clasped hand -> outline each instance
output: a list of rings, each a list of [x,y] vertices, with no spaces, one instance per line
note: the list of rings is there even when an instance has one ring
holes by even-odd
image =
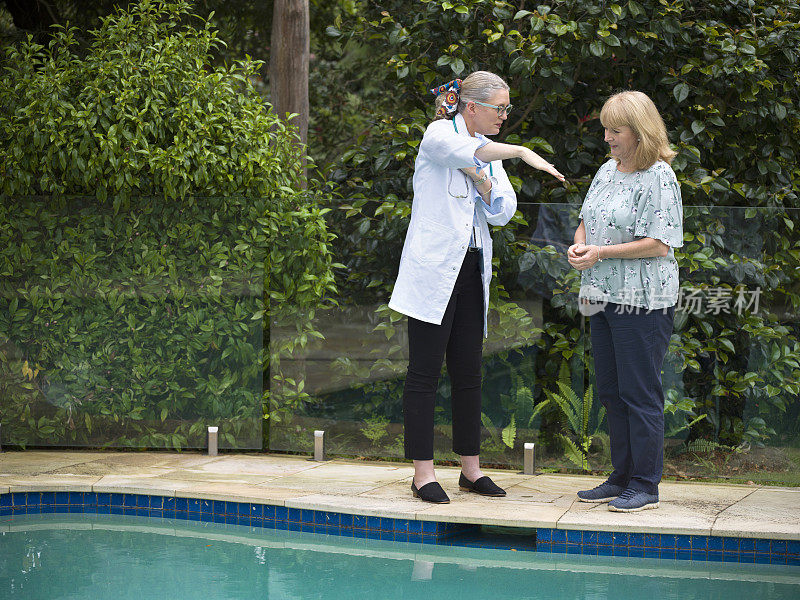
[[[571,266],[580,271],[590,268],[596,264],[599,260],[600,248],[596,245],[586,245],[582,243],[570,245],[567,251],[567,258]]]

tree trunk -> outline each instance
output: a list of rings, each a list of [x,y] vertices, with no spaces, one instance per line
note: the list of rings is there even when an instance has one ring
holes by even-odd
[[[272,105],[279,116],[284,119],[287,113],[299,114],[291,122],[297,130],[304,145],[307,141],[309,110],[308,87],[310,47],[310,23],[309,0],[274,0],[271,39],[269,73]]]

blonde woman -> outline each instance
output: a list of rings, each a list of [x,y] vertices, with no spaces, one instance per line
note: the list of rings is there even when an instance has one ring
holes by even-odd
[[[525,147],[491,142],[486,136],[498,134],[511,109],[508,85],[494,73],[480,71],[430,90],[436,95],[437,115],[424,134],[415,163],[412,214],[389,307],[408,316],[409,362],[403,397],[404,409],[405,457],[414,460],[413,495],[427,502],[448,503],[448,496],[436,480],[433,463],[434,400],[444,357],[452,384],[453,451],[461,457],[460,489],[488,496],[505,496],[505,492],[480,471],[481,362],[492,269],[492,241],[487,225],[505,225],[516,211],[516,196],[500,161],[515,157],[564,181],[562,175],[549,163]]]
[[[582,273],[580,297],[584,314],[589,314],[597,393],[606,410],[611,442],[612,475],[597,488],[577,492],[583,502],[608,502],[611,511],[632,512],[659,507],[658,487],[663,469],[664,405],[661,371],[673,325],[674,308],[679,294],[678,269],[673,249],[683,245],[683,215],[680,189],[670,164],[675,154],[669,147],[665,125],[651,98],[639,91],[625,91],[608,98],[600,114],[611,156],[595,176],[584,201],[573,243],[568,250],[568,262]]]

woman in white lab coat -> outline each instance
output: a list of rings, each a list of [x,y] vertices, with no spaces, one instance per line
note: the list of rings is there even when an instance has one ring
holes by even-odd
[[[446,357],[452,395],[453,451],[461,457],[460,489],[488,496],[505,496],[505,492],[481,472],[479,463],[482,341],[486,333],[486,322],[492,266],[492,241],[487,224],[505,225],[516,211],[516,196],[500,161],[515,157],[564,181],[563,177],[552,165],[526,147],[491,142],[486,136],[498,134],[511,109],[508,85],[494,73],[481,71],[431,90],[437,97],[437,117],[425,131],[416,160],[413,182],[414,195],[411,218],[389,307],[408,316],[409,363],[403,398],[405,457],[414,460],[415,474],[411,485],[413,495],[429,502],[446,503],[450,500],[435,478],[433,463],[433,425],[435,395],[442,361]]]

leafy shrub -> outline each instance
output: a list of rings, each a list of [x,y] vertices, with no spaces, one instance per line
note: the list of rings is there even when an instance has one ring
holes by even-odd
[[[144,1],[104,19],[85,52],[78,50],[73,29],[58,29],[47,49],[29,41],[6,49],[6,72],[0,83],[0,372],[3,384],[0,418],[12,442],[182,447],[204,445],[204,425],[219,424],[223,446],[261,447],[262,396],[262,370],[269,366],[263,350],[264,323],[292,321],[294,328],[287,345],[304,344],[311,330],[312,310],[332,288],[330,238],[313,190],[303,193],[301,155],[295,137],[256,92],[249,80],[259,65],[246,59],[229,66],[211,66],[211,52],[221,43],[208,22],[197,27],[185,1]],[[281,377],[278,355],[274,354],[273,375]]]

